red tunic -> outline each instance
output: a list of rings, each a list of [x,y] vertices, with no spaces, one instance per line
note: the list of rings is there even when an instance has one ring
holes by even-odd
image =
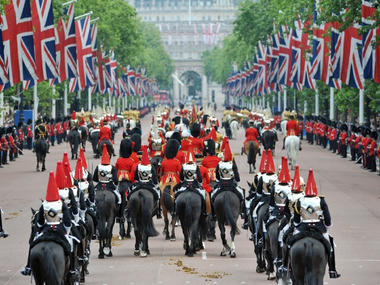
[[[298,136],[299,132],[299,130],[298,126],[297,121],[293,120],[289,121],[288,121],[286,125],[287,132],[287,136],[291,135],[292,134]]]
[[[2,148],[3,150],[7,151],[9,148],[8,142],[6,138],[4,137],[1,138]]]
[[[377,145],[375,140],[373,139],[371,139],[371,141],[369,145],[369,156],[373,156],[375,155],[375,151],[376,145]]]
[[[139,158],[137,153],[136,152],[132,152],[132,153],[130,157],[137,165],[139,162]]]
[[[342,145],[346,145],[346,141],[347,137],[348,136],[346,132],[342,132],[340,135],[340,140]]]
[[[33,134],[31,126],[27,126],[27,137],[29,138],[33,138]]]
[[[204,190],[208,193],[210,193],[212,189],[210,185],[210,177],[207,168],[201,165],[200,167],[200,171],[202,178],[202,186]]]
[[[160,181],[161,183],[165,184],[171,178],[175,183],[179,183],[180,179],[179,175],[181,170],[181,164],[178,159],[174,158],[175,159],[167,159],[165,158],[162,162],[161,167],[162,175]]]
[[[370,140],[369,138],[363,137],[362,139],[363,153],[367,153],[367,145],[369,144]]]
[[[106,127],[101,127],[99,133],[99,141],[100,143],[103,139],[110,140],[111,140],[111,132],[110,128]]]
[[[211,181],[215,181],[216,179],[216,169],[218,164],[221,160],[216,156],[214,156],[208,155],[210,156],[206,156],[202,161],[202,166],[205,167],[208,171],[209,176]]]
[[[190,139],[186,138],[187,139],[183,139],[181,142],[181,151],[185,152],[185,153],[191,150],[192,149],[192,145]]]
[[[252,127],[251,127],[247,129],[245,135],[246,140],[244,141],[243,146],[246,142],[250,141],[254,141],[258,142],[257,140],[258,134],[259,136],[257,129]]]
[[[203,152],[204,147],[203,140],[201,138],[191,137],[189,139],[191,145],[190,150],[192,150],[194,154],[202,154]]]
[[[125,180],[133,182],[135,182],[134,178],[135,176],[134,172],[136,167],[135,168],[136,164],[135,161],[129,157],[130,158],[123,158],[119,157],[115,165],[116,168],[118,172],[118,180],[121,181]]]
[[[357,149],[359,148],[359,143],[361,142],[362,138],[361,136],[357,136],[355,139],[354,144],[354,148]]]
[[[19,128],[18,133],[20,141],[24,141],[24,134],[21,128],[20,130]]]
[[[380,144],[379,147],[377,149],[377,156],[380,160]]]
[[[177,159],[181,164],[185,164],[186,160],[185,153],[181,152],[183,151],[178,151],[177,156],[174,158]]]

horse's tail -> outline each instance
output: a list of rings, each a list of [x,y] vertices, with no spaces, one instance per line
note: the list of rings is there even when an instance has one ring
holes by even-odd
[[[146,235],[151,237],[159,235],[155,228],[153,222],[151,210],[149,205],[144,194],[140,191],[138,195],[140,199],[141,203],[142,218],[143,228]]]
[[[104,207],[105,199],[105,194],[103,193],[101,193],[101,199],[96,199],[96,205],[97,221],[97,226],[99,234],[99,239],[101,240],[105,239],[106,235],[105,218],[105,211]]]
[[[231,229],[237,233],[238,231],[237,225],[235,220],[234,220],[232,211],[231,206],[231,201],[230,197],[231,193],[227,191],[225,191],[224,198],[224,207],[226,220],[229,225],[230,225]]]
[[[165,187],[163,193],[163,198],[164,204],[168,212],[172,213],[174,211],[174,207],[172,198],[170,194],[170,189],[171,185],[170,187],[169,185]]]
[[[295,139],[291,139],[290,144],[290,150],[291,158],[294,162],[297,158],[297,148],[296,141]]]
[[[249,146],[248,157],[248,164],[254,164],[255,162],[255,146],[253,142],[250,142]]]
[[[313,279],[313,269],[312,260],[313,248],[313,244],[309,242],[305,242],[304,244],[305,254],[305,259],[304,263],[305,269],[305,284],[308,285],[312,285]]]
[[[57,272],[56,271],[54,259],[51,250],[46,248],[46,246],[43,246],[42,248],[41,246],[42,252],[39,252],[40,264],[44,264],[44,270],[43,270],[46,280],[46,284],[60,284],[60,280],[58,280]]]
[[[193,221],[192,220],[192,211],[190,203],[190,200],[186,201],[184,201],[185,205],[184,222],[185,225],[184,225],[187,231],[190,231]]]

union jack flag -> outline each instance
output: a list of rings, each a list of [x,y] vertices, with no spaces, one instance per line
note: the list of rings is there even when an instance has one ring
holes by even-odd
[[[277,83],[279,64],[279,33],[275,33],[277,34],[272,35],[271,58],[271,66],[269,74],[269,83],[272,85],[276,83]]]
[[[360,89],[364,89],[363,69],[362,64],[362,37],[358,33],[358,28],[353,26],[344,30],[343,35],[343,54],[341,74],[341,80],[348,85]]]
[[[57,64],[59,71],[59,81],[62,82],[68,79],[75,78],[77,75],[77,61],[76,38],[75,32],[74,11],[74,4],[70,4],[70,5],[66,11],[67,17],[67,23],[61,17],[58,22],[55,30],[56,48],[56,52]]]
[[[5,66],[4,53],[4,47],[2,39],[2,34],[0,31],[0,86],[4,86],[5,84],[9,82],[7,71],[7,67]]]
[[[56,62],[56,56],[54,19],[52,5],[52,0],[34,0],[32,3],[32,20],[34,31],[34,42],[36,62],[38,81],[40,82],[46,79],[54,78],[58,78],[58,68]]]
[[[291,44],[292,48],[292,63],[290,79],[297,88],[299,90],[304,83],[306,70],[306,62],[305,58],[306,52],[309,48],[308,43],[308,34],[303,32],[303,28],[308,26],[308,22],[304,25],[300,20],[296,20],[295,25],[296,29],[292,30]]]
[[[365,79],[373,79],[375,82],[380,83],[380,45],[377,45],[374,49],[373,45],[380,36],[380,29],[379,27],[375,29],[370,29],[364,32],[362,36],[362,45],[363,47],[362,51],[363,69],[363,74]],[[373,25],[375,22],[374,15],[376,11],[375,2],[377,1],[369,0],[362,0],[362,25],[364,26]]]
[[[23,80],[37,80],[34,49],[33,30],[30,2],[29,0],[12,0],[11,3],[5,6],[5,15],[2,16],[2,21],[3,25],[2,30],[2,35],[4,47],[4,65],[7,69],[7,73],[9,77],[10,84],[14,85]]]
[[[78,91],[80,90],[79,85],[79,81],[77,77],[73,77],[75,78],[71,78],[69,82],[69,93],[73,93]]]
[[[285,85],[291,86],[290,78],[291,70],[292,55],[291,38],[291,31],[289,31],[287,27],[283,26],[282,27],[279,39],[279,64],[278,79],[278,83]]]
[[[92,62],[92,49],[91,32],[90,15],[80,20],[76,21],[75,22],[76,37],[77,57],[77,67],[79,87],[81,90],[85,90],[88,87],[94,85],[95,81],[93,73]]]
[[[127,68],[128,83],[129,95],[135,95],[135,72],[133,68],[129,66]]]

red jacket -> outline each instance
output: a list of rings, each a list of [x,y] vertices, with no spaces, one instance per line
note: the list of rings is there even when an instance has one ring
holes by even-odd
[[[167,159],[165,158],[162,162],[161,167],[161,171],[162,173],[160,181],[164,184],[165,183],[171,178],[174,182],[179,183],[180,181],[180,176],[179,176],[181,169],[181,164],[178,159],[174,158],[175,159]]]
[[[376,145],[377,145],[375,140],[373,139],[371,139],[369,146],[369,156],[374,156],[375,154]]]
[[[24,134],[22,129],[20,128],[18,131],[19,140],[22,141],[24,141]]]
[[[103,139],[110,140],[111,140],[111,134],[112,136],[110,128],[106,127],[102,127],[100,128],[99,137],[99,141],[100,143]]]
[[[33,138],[33,134],[31,126],[28,125],[27,128],[27,137],[29,138]]]
[[[10,148],[9,147],[7,139],[4,137],[1,138],[2,149],[6,151]]]
[[[203,152],[204,147],[203,140],[201,138],[191,137],[189,139],[191,146],[192,147],[190,147],[194,154],[202,154]]]
[[[115,165],[116,168],[118,172],[118,180],[121,181],[126,180],[128,181],[135,182],[134,178],[135,176],[134,171],[135,173],[136,165],[137,165],[133,159],[129,157],[130,158],[125,158],[119,157]]]
[[[218,164],[221,160],[217,156],[213,156],[209,155],[210,156],[206,156],[202,161],[202,166],[206,168],[208,171],[209,176],[211,181],[215,181],[216,179],[216,169]]]
[[[248,141],[257,141],[257,137],[259,136],[258,132],[256,128],[251,127],[247,129],[245,135],[246,140],[244,141],[243,145]]]
[[[288,136],[292,134],[293,132],[294,134],[294,135],[298,136],[299,134],[299,127],[297,123],[297,121],[293,120],[289,121],[288,121],[286,125],[287,135]]]
[[[380,160],[380,144],[377,150],[377,156]]]
[[[346,132],[341,132],[340,136],[340,140],[342,145],[346,145],[347,144],[347,140],[346,140],[348,136]]]
[[[357,149],[359,148],[359,143],[361,142],[362,138],[362,136],[357,136],[354,141],[354,148]]]
[[[212,189],[210,185],[211,180],[209,175],[208,170],[207,168],[201,165],[199,168],[200,168],[200,172],[202,177],[202,186],[207,193],[209,193],[213,190]]]
[[[136,152],[132,152],[131,156],[129,157],[137,164],[138,164],[140,160],[139,159],[138,154]]]

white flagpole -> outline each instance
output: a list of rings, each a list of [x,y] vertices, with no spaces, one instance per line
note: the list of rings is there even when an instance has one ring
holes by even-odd
[[[3,118],[4,110],[3,112],[4,106],[4,94],[2,91],[0,94],[0,125],[1,127],[4,123],[4,116]]]
[[[66,2],[62,4],[62,6],[66,6],[71,4],[77,2],[77,0],[73,0]]]
[[[89,12],[84,14],[76,17],[73,19],[77,20],[81,19],[85,17],[90,16],[93,14],[93,11],[91,11]]]
[[[92,100],[91,95],[91,91],[89,87],[88,89],[88,111],[91,111],[92,107],[92,103],[91,98]]]
[[[54,84],[52,87],[52,92],[53,96],[52,101],[52,111],[51,109],[52,114],[52,118],[55,119],[56,117],[56,101],[55,96],[56,90]]]
[[[364,89],[360,89],[359,92],[359,123],[360,125],[364,124]]]
[[[334,120],[335,119],[334,108],[335,110],[334,94],[334,88],[332,87],[330,87],[330,112],[329,116],[330,120]]]
[[[278,112],[282,111],[281,110],[281,93],[279,90],[277,97],[277,102],[278,100],[277,104]]]
[[[108,106],[111,107],[111,94],[109,94],[108,102]]]
[[[63,103],[64,107],[63,108],[65,118],[67,115],[67,100],[68,96],[67,81],[64,84],[64,105]]]
[[[284,101],[283,103],[284,107],[283,105],[284,112],[287,107],[287,89],[286,88],[284,89],[283,100]]]
[[[33,103],[34,101],[33,118],[35,122],[37,120],[38,110],[38,102],[37,85],[37,80],[34,81],[33,92]]]
[[[317,87],[315,90],[315,116],[319,116],[319,92]]]

